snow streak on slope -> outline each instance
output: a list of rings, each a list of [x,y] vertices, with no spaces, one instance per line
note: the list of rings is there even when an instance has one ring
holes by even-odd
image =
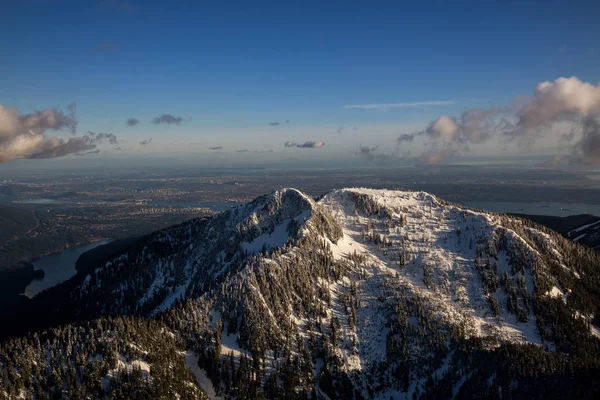
[[[205,371],[198,366],[198,357],[191,352],[192,351],[187,351],[184,355],[187,368],[193,373],[199,385],[203,389],[210,400],[222,400],[222,396],[217,396],[214,388],[212,382],[208,378]]]

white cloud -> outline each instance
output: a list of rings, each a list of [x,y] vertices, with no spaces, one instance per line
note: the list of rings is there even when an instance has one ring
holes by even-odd
[[[398,138],[399,143],[410,141],[417,136],[425,135],[431,140],[427,144],[435,149],[424,152],[423,162],[439,162],[450,156],[470,150],[472,145],[485,143],[493,139],[506,144],[511,141],[515,142],[520,150],[533,150],[552,141],[556,144],[568,142],[570,149],[570,160],[574,163],[600,163],[600,85],[582,81],[576,77],[563,78],[542,82],[536,86],[533,96],[519,96],[510,106],[465,110],[458,117],[450,116],[441,116],[431,122],[425,130],[403,135]],[[572,127],[566,136],[564,131],[565,124]]]
[[[21,115],[16,108],[6,108],[0,104],[0,164],[22,158],[52,158],[94,149],[101,140],[108,139],[116,142],[116,135],[104,133],[99,135],[85,135],[81,137],[71,137],[67,139],[54,137],[48,138],[44,133],[50,130],[58,131],[68,129],[74,134],[78,123],[75,117],[76,104],[72,103],[67,107],[68,113],[66,114],[57,109],[48,109]]]
[[[424,107],[422,106],[438,106],[451,105],[456,102],[452,100],[437,100],[433,101],[412,102],[400,103],[393,103],[371,104],[345,105],[341,108],[348,109],[360,109],[367,110],[386,111],[395,108]]]
[[[431,125],[427,128],[427,132],[434,138],[441,137],[448,141],[453,141],[455,138],[458,130],[458,126],[453,118],[449,116],[441,116],[431,123]]]

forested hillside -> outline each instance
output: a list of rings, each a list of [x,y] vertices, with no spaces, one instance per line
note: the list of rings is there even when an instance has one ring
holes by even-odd
[[[521,218],[466,209],[447,203],[427,193],[361,189],[336,190],[315,201],[297,190],[284,189],[207,219],[192,220],[141,239],[119,254],[81,266],[79,275],[64,285],[40,296],[53,320],[76,321],[58,330],[77,337],[100,323],[116,345],[102,352],[102,360],[116,360],[117,365],[151,365],[141,393],[172,393],[184,384],[191,392],[177,392],[179,396],[197,396],[180,366],[193,355],[201,368],[200,384],[210,394],[236,398],[593,398],[600,393],[600,258],[597,253],[537,224]],[[68,375],[71,358],[17,356],[16,342],[24,349],[45,349],[30,336],[3,344],[2,379],[9,393],[32,393],[34,382],[23,389],[21,373],[34,365],[59,371],[43,382],[69,390],[82,379],[90,379],[85,393],[115,395],[118,385],[107,379],[116,364],[99,365],[101,372],[86,378],[85,370],[73,380]],[[177,365],[177,389],[160,387],[163,377]],[[67,347],[50,345],[63,357]],[[142,353],[126,353],[133,343]],[[85,350],[94,359],[100,350]],[[46,388],[40,394],[51,396],[53,392]],[[160,352],[161,362],[149,355]]]
[[[596,249],[600,248],[600,217],[588,214],[580,214],[566,217],[545,216],[537,215],[521,215],[525,218],[533,221],[547,227],[552,230],[555,231],[572,240],[592,248]]]
[[[94,398],[164,398],[199,399],[207,397],[185,365],[185,355],[174,335],[152,320],[119,317],[112,319],[103,318],[93,321],[35,333],[26,338],[7,341],[0,349],[0,361],[5,368],[3,391],[6,396],[14,398],[59,398],[77,399]]]

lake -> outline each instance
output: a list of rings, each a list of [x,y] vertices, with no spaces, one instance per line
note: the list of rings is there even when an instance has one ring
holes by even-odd
[[[600,216],[600,205],[592,204],[594,205],[574,203],[533,203],[511,202],[495,202],[482,201],[478,202],[462,202],[461,204],[471,208],[476,208],[499,213],[517,213],[533,215],[558,216],[565,217],[570,215],[585,214],[591,214],[596,216]]]
[[[89,243],[65,249],[62,252],[51,254],[33,262],[34,270],[42,269],[45,273],[45,278],[33,280],[26,288],[24,293],[27,297],[32,298],[40,292],[48,288],[63,282],[74,276],[76,273],[75,264],[80,255],[94,248],[109,242],[110,241],[97,241],[99,242]]]

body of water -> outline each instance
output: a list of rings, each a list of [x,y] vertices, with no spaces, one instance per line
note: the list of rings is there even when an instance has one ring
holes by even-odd
[[[15,201],[15,203],[28,204],[53,204],[57,202],[56,200],[52,199],[45,199],[41,198],[43,199],[29,199],[25,200]]]
[[[32,263],[35,270],[42,269],[45,274],[44,278],[33,280],[26,288],[24,293],[27,297],[32,298],[40,292],[48,288],[63,282],[74,276],[76,273],[75,264],[80,255],[94,248],[109,242],[110,241],[99,241],[65,249],[64,251],[46,256]]]
[[[482,201],[480,202],[462,202],[461,204],[471,208],[481,209],[498,213],[518,213],[534,215],[557,216],[564,217],[572,215],[585,214],[591,214],[596,216],[600,216],[600,205],[595,205],[571,203],[532,203],[510,202],[492,202]]]

